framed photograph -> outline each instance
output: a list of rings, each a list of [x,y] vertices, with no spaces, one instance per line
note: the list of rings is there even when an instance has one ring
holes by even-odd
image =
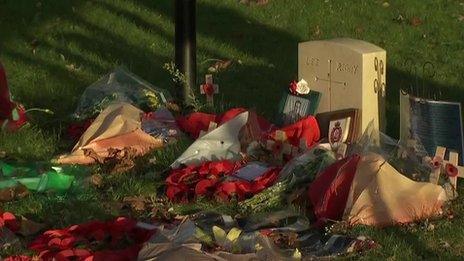
[[[330,143],[333,147],[337,148],[341,143],[347,143],[349,144],[355,141],[357,134],[358,117],[359,117],[358,109],[346,109],[337,111],[321,113],[317,114],[316,117],[320,128],[321,134],[321,141]]]
[[[308,94],[304,95],[294,95],[287,92],[284,93],[279,105],[279,111],[277,121],[278,125],[285,126],[294,123],[304,117],[310,115],[314,115],[316,111],[320,101],[321,93],[311,90]]]
[[[439,101],[435,100],[424,99],[400,92],[400,139],[407,140],[411,139],[419,142],[414,148],[419,151],[424,150],[431,158],[435,153],[437,146],[446,147],[447,151],[444,158],[448,158],[450,150],[459,153],[459,165],[464,164],[464,131],[463,122],[461,114],[462,110],[462,106],[460,102]]]

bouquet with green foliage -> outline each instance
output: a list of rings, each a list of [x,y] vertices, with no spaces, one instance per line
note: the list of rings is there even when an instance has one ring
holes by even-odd
[[[299,191],[304,188],[314,180],[318,173],[334,162],[335,162],[335,158],[332,152],[321,148],[316,148],[311,150],[288,163],[281,172],[279,181],[275,184],[250,198],[239,203],[239,207],[246,213],[257,213],[268,212],[287,207],[289,202],[289,198]]]

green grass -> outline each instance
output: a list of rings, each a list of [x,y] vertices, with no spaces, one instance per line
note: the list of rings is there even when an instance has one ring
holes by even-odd
[[[262,6],[238,4],[237,0],[198,0],[198,79],[202,80],[209,64],[202,62],[208,59],[233,59],[235,64],[215,77],[220,85],[222,100],[230,104],[254,108],[263,115],[270,117],[275,115],[282,88],[297,77],[297,44],[302,41],[340,37],[349,37],[362,39],[386,48],[388,57],[387,72],[388,91],[387,132],[396,138],[399,129],[398,96],[399,89],[413,86],[422,93],[435,94],[446,100],[464,101],[463,80],[464,62],[464,22],[457,18],[464,13],[464,5],[459,1],[447,0],[425,1],[421,0],[391,1],[389,7],[382,7],[384,1],[368,0],[270,0],[268,5]],[[70,0],[5,0],[0,2],[0,59],[7,69],[12,91],[16,99],[29,107],[49,108],[56,113],[52,116],[36,113],[32,115],[32,126],[14,134],[0,134],[0,148],[15,158],[23,160],[48,160],[54,155],[69,150],[71,145],[62,139],[62,131],[66,126],[84,88],[118,65],[124,65],[136,74],[159,87],[173,89],[170,76],[163,68],[163,64],[173,60],[174,29],[172,0],[96,0],[92,1]],[[182,149],[181,148],[156,153],[160,164],[145,173],[135,173],[108,182],[111,186],[107,190],[89,189],[70,192],[64,195],[34,195],[20,201],[4,204],[2,208],[45,222],[55,227],[59,227],[96,218],[106,218],[119,214],[118,202],[126,195],[148,194],[155,195],[160,188],[154,180],[162,180],[161,172]],[[387,258],[401,260],[405,259],[430,258],[457,259],[464,254],[463,207],[458,198],[455,219],[435,222],[435,230],[401,228],[397,227],[384,229],[357,228],[352,232],[370,235],[383,246],[379,249],[361,256],[367,259]],[[422,66],[427,60],[434,64],[435,76],[430,77],[422,71]],[[424,22],[418,26],[412,26],[409,21],[414,17],[418,17]],[[444,248],[441,241],[447,241],[452,247]],[[409,62],[420,68],[414,71]],[[39,44],[34,48],[30,44],[34,41]],[[397,21],[400,14],[405,21]]]

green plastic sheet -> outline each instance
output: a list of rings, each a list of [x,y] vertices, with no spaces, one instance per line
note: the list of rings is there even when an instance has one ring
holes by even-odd
[[[19,163],[11,164],[0,161],[0,189],[11,188],[20,185],[25,186],[28,190],[38,192],[52,191],[61,192],[67,191],[73,184],[75,180],[75,175],[81,174],[86,171],[81,167],[72,166],[70,167],[48,167],[38,163],[20,164]]]

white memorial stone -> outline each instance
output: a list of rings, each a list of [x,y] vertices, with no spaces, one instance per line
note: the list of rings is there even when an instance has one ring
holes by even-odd
[[[385,130],[385,97],[386,75],[386,51],[380,47],[364,41],[346,38],[328,40],[304,42],[299,44],[299,55],[298,59],[299,79],[304,79],[308,82],[311,89],[323,93],[320,102],[317,113],[353,108],[360,109],[358,132],[360,136],[373,119],[375,129]]]

